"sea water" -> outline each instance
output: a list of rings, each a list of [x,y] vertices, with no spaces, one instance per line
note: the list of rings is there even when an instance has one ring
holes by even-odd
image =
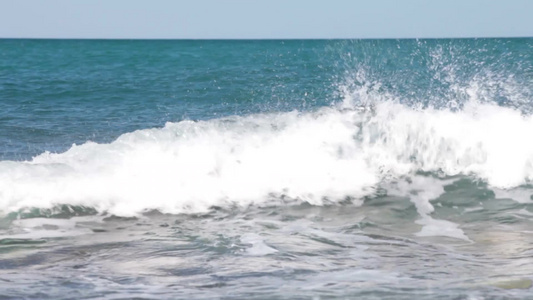
[[[451,39],[443,40],[282,40],[258,41],[0,40],[0,299],[491,299],[532,297],[533,266],[533,39]]]

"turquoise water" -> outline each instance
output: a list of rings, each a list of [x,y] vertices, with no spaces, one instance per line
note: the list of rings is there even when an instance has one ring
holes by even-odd
[[[322,57],[328,44],[320,41],[86,41],[5,40],[1,42],[2,98],[3,124],[14,126],[16,130],[5,130],[10,136],[3,137],[11,147],[2,147],[2,158],[7,159],[27,159],[46,150],[65,151],[74,143],[83,143],[87,141],[110,142],[121,134],[135,130],[161,126],[168,122],[177,122],[185,119],[200,120],[262,112],[283,111],[327,105],[332,101],[335,67]]]
[[[533,129],[533,39],[193,41],[35,40],[0,40],[0,298],[12,299],[130,299],[265,299],[318,299],[341,298],[394,299],[484,299],[529,297],[533,275],[532,245],[533,143],[529,138]]]

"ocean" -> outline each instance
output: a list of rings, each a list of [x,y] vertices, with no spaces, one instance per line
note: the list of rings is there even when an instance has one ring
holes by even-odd
[[[514,299],[532,298],[533,266],[533,38],[488,39],[319,40],[0,40],[0,299]]]

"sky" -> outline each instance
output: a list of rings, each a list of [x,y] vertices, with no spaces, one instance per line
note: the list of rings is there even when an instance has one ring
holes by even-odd
[[[432,38],[455,37],[533,37],[533,0],[45,0],[0,0],[0,38],[103,38],[146,39],[234,39],[337,38]]]

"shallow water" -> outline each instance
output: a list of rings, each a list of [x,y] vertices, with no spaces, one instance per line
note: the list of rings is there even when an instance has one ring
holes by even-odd
[[[362,206],[352,204],[330,205],[320,207],[304,204],[215,210],[207,214],[181,215],[166,215],[154,212],[135,218],[89,216],[66,219],[33,218],[14,221],[8,230],[3,231],[0,281],[4,282],[3,295],[8,298],[28,297],[56,299],[91,298],[113,299],[138,297],[145,299],[168,298],[292,298],[366,297],[380,299],[405,299],[415,297],[421,299],[479,299],[498,297],[527,297],[530,292],[530,275],[533,271],[531,220],[531,204],[521,204],[508,200],[489,198],[481,199],[479,207],[472,207],[446,197],[436,200],[435,218],[451,220],[460,227],[469,240],[456,239],[435,234],[428,237],[420,236],[421,226],[416,224],[419,217],[413,204],[407,198],[385,196],[366,200]],[[501,288],[506,283],[513,289]],[[453,192],[465,193],[464,188]],[[446,232],[446,225],[438,229]]]

